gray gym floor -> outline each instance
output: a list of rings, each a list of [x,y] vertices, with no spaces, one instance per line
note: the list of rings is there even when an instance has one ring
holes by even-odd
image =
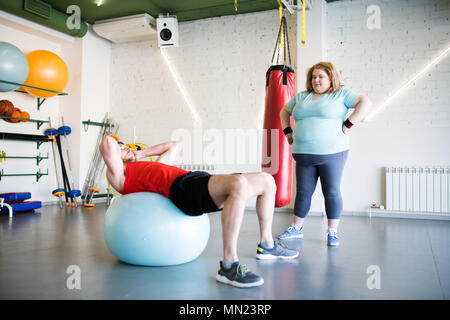
[[[182,265],[167,267],[139,267],[120,262],[110,253],[103,239],[103,220],[107,205],[99,204],[93,209],[69,208],[61,209],[57,206],[46,206],[33,213],[17,214],[11,219],[5,214],[0,214],[0,299],[200,299],[204,300],[253,299],[450,299],[450,222],[412,219],[372,218],[357,216],[343,216],[340,228],[341,245],[337,248],[326,247],[326,219],[312,215],[306,220],[303,240],[290,240],[287,244],[300,250],[300,257],[293,261],[256,261],[255,257],[258,229],[256,212],[246,211],[239,241],[240,260],[248,265],[251,270],[263,276],[266,283],[260,288],[240,289],[217,283],[215,277],[222,254],[220,213],[210,214],[211,233],[207,248],[198,259]],[[68,290],[67,281],[71,274],[67,273],[67,268],[72,265],[79,266],[81,274],[81,288]],[[276,213],[274,219],[274,235],[278,235],[291,223],[292,215],[285,213]],[[376,283],[372,281],[378,275],[380,288],[369,289],[368,285]]]

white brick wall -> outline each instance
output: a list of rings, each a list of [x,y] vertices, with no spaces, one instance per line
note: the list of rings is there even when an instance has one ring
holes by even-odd
[[[450,45],[450,1],[406,0],[385,1],[377,0],[364,0],[362,1],[341,1],[329,3],[327,7],[327,31],[328,41],[327,56],[336,66],[346,87],[369,97],[376,107],[386,99],[423,67]],[[418,79],[383,111],[370,122],[361,124],[355,128],[351,138],[351,152],[343,180],[344,210],[357,211],[364,210],[371,202],[384,203],[384,193],[382,167],[392,165],[450,165],[449,143],[450,139],[450,71],[450,53],[446,57],[429,70],[422,78]],[[366,10],[369,5],[378,5],[381,10],[381,30],[369,30],[366,25]]]
[[[328,21],[328,56],[336,65],[341,74],[343,82],[349,87],[355,88],[360,93],[369,95],[375,105],[380,104],[449,45],[450,21],[450,1],[416,1],[398,0],[396,1],[345,1],[329,4],[327,13]],[[450,59],[446,58],[433,68],[422,78],[413,83],[410,89],[390,106],[387,111],[382,113],[380,118],[387,120],[400,117],[403,122],[416,119],[414,115],[418,113],[428,120],[443,120],[437,116],[437,111],[447,110],[450,96],[448,87]],[[366,26],[366,7],[375,4],[381,8],[381,30],[369,30]],[[431,117],[428,109],[433,109]]]
[[[203,123],[203,129],[216,128],[224,133],[227,128],[261,128],[264,108],[265,88],[265,74],[270,64],[279,26],[278,9],[263,12],[207,19],[179,24],[180,48],[170,48],[166,51],[173,66],[177,71]],[[117,45],[113,45],[111,61],[111,112],[114,119],[119,119],[121,125],[120,134],[122,141],[133,141],[133,126],[136,127],[137,140],[150,145],[169,140],[173,131],[182,128],[193,131],[193,119],[164,62],[155,40]],[[292,62],[296,70],[296,17],[288,15],[289,37]]]

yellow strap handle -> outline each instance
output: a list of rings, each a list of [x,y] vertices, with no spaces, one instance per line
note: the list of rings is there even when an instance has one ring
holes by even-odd
[[[280,49],[283,48],[283,28],[281,28],[280,31],[281,35],[280,33]],[[281,24],[283,13],[283,9],[281,5],[279,7],[280,25]],[[281,3],[284,3],[283,0],[280,0]]]
[[[302,0],[302,35],[301,44],[304,45],[305,45],[305,37],[306,33],[305,31],[306,27],[305,10],[305,0]]]
[[[235,13],[237,10],[237,1],[239,0],[235,0],[234,3],[235,9]]]
[[[108,179],[106,177],[107,186],[110,192],[114,197],[118,198],[118,197],[112,190],[109,183]]]

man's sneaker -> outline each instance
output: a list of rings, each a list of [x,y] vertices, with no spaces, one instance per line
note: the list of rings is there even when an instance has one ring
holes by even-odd
[[[330,246],[339,246],[339,239],[337,234],[338,233],[332,230],[329,230],[327,236],[327,245]]]
[[[264,282],[263,278],[251,272],[245,264],[241,264],[238,262],[233,263],[230,269],[224,269],[223,264],[221,260],[218,273],[216,276],[216,280],[222,283],[227,284],[241,288],[246,288],[250,287],[259,286],[263,284]]]
[[[265,260],[280,259],[287,260],[291,259],[295,259],[299,254],[299,252],[295,250],[288,249],[288,247],[280,242],[281,243],[277,243],[275,240],[274,242],[274,246],[272,249],[268,249],[264,248],[259,244],[258,244],[256,256],[257,259]]]
[[[286,231],[278,236],[279,239],[282,240],[298,238],[303,238],[303,227],[302,227],[299,229],[298,230],[295,226],[292,226],[288,227],[287,231]]]

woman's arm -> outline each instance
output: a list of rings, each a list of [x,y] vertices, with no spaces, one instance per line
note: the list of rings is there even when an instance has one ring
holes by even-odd
[[[172,165],[175,159],[177,150],[177,141],[171,141],[163,143],[138,151],[134,151],[136,159],[140,159],[145,158],[152,156],[159,156],[156,162],[159,162]]]
[[[344,123],[343,128],[343,132],[347,135],[350,131],[351,126],[356,124],[362,121],[372,109],[372,102],[366,97],[361,95],[357,97],[352,107],[352,108],[356,109],[354,111],[348,118]],[[350,123],[350,127],[348,127],[349,125],[347,121],[351,122]]]
[[[354,103],[352,107],[356,110],[350,115],[349,120],[354,124],[355,124],[363,120],[371,110],[372,108],[372,103],[367,97],[363,96],[358,96]]]
[[[289,127],[290,127],[290,119],[292,112],[287,106],[284,106],[281,111],[280,114],[280,118],[281,126],[283,130]],[[287,139],[289,144],[292,144],[293,142],[292,133],[288,133],[286,136]]]

